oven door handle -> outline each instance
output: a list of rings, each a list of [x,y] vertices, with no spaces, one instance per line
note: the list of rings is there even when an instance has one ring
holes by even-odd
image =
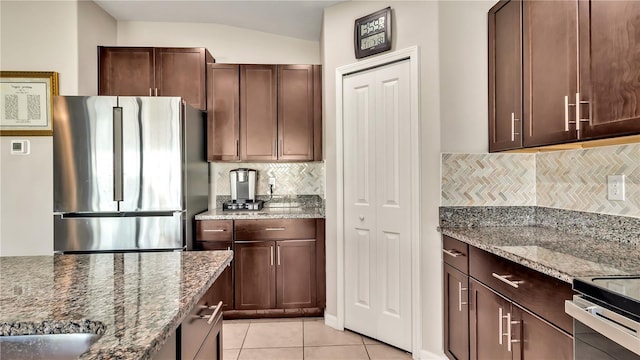
[[[607,309],[586,300],[575,294],[573,301],[569,300],[565,300],[565,312],[576,320],[580,322],[627,349],[639,355],[640,355],[640,323]]]

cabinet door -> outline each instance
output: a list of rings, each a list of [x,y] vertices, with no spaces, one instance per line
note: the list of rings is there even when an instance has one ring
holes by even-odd
[[[288,240],[288,241],[276,241],[277,269],[277,275],[276,282],[277,286],[276,295],[277,302],[276,304],[278,308],[291,308],[312,307],[316,306],[317,301],[316,256],[316,240]]]
[[[538,146],[566,142],[577,139],[574,113],[575,107],[569,104],[574,104],[578,80],[577,61],[577,0],[571,1],[523,1],[524,55],[524,106],[523,139],[525,147]]]
[[[498,2],[489,12],[489,151],[496,151],[513,149],[522,147],[522,121],[522,26],[521,22],[522,4],[521,0],[507,0]]]
[[[98,47],[99,53],[99,62],[98,95],[123,96],[150,96],[155,88],[154,75],[154,48],[112,47]]]
[[[278,79],[278,159],[285,161],[314,161],[314,77],[312,65],[277,65]]]
[[[635,133],[640,133],[640,49],[640,1],[579,1],[580,57],[580,99],[586,103],[580,107],[581,118],[586,120],[580,124],[581,128],[580,137],[584,139]]]
[[[222,335],[222,323],[223,325],[222,311],[219,311],[214,318],[211,328],[194,358],[194,360],[219,360],[223,359],[222,350],[223,352]]]
[[[241,160],[258,161],[271,161],[277,159],[277,107],[276,94],[277,74],[275,65],[240,65],[240,150]]]
[[[180,96],[190,105],[198,109],[206,110],[206,71],[205,54],[206,50],[203,48],[155,48],[155,82],[158,96]]]
[[[210,291],[206,295],[206,299],[209,304],[216,304],[220,301],[223,301],[223,311],[234,309],[233,298],[234,293],[233,288],[233,273],[234,259],[231,263],[221,274],[211,287]],[[229,250],[233,249],[233,243],[230,241],[196,241],[196,250]]]
[[[542,359],[573,360],[573,338],[566,333],[551,325],[547,322],[516,305],[512,306],[514,320],[516,323],[512,325],[512,339],[518,341],[517,345],[522,347],[522,359],[527,360]]]
[[[275,308],[276,302],[275,283],[276,268],[274,263],[275,249],[275,241],[266,241],[244,242],[240,241],[235,243],[234,267],[235,279],[235,309],[240,310],[266,309]]]
[[[476,360],[490,359],[495,360],[512,358],[512,352],[508,351],[505,334],[507,332],[506,323],[506,317],[509,312],[511,307],[510,302],[504,299],[474,280],[469,278],[469,306],[470,328],[470,358]]]
[[[240,97],[240,84],[239,65],[231,64],[208,64],[207,68],[208,130],[208,160],[213,161],[219,160],[226,161],[232,161],[239,160]]]
[[[469,359],[469,322],[468,299],[468,289],[469,283],[468,276],[457,270],[447,264],[443,264],[444,308],[444,349],[446,354],[449,358],[458,360],[463,359]]]

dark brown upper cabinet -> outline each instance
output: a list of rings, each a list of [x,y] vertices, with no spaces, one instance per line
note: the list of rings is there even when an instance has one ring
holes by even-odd
[[[497,3],[489,12],[489,151],[497,151],[557,144],[640,133],[640,84],[637,80],[640,75],[640,34],[636,29],[640,29],[640,3],[625,1],[548,1],[510,0]]]
[[[529,147],[563,143],[577,139],[576,126],[570,115],[575,108],[574,103],[578,81],[577,62],[577,36],[576,32],[577,12],[577,1],[524,1],[523,5],[524,55],[524,88],[523,136],[524,147]]]
[[[579,117],[581,122],[579,136],[583,139],[599,138],[617,135],[640,134],[640,1],[578,1],[580,48],[580,86],[579,99],[581,103]]]
[[[262,65],[208,64],[208,77],[209,110],[208,119],[208,160],[213,161],[313,161],[322,159],[321,138],[322,131],[321,92],[321,67],[317,65]]]
[[[208,130],[207,152],[209,161],[236,161],[240,159],[239,139],[240,115],[239,65],[233,64],[207,64],[207,84],[208,118],[207,122]]]
[[[490,9],[488,17],[489,43],[489,151],[497,151],[522,148],[522,26],[522,1],[518,0],[501,1]]]
[[[240,65],[240,152],[241,160],[254,161],[277,161],[277,74],[276,65]]]
[[[98,46],[98,65],[99,69],[98,88],[98,95],[141,96],[180,96],[190,105],[198,109],[205,110],[207,105],[206,88],[206,64],[216,62],[206,48],[164,48],[142,47],[108,47]]]

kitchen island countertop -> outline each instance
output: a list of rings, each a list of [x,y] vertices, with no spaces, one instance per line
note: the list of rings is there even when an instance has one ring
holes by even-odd
[[[640,246],[614,241],[606,241],[589,236],[572,234],[555,229],[538,226],[488,226],[486,227],[443,227],[439,228],[442,234],[447,235],[476,247],[569,283],[576,277],[608,275],[640,275]]]
[[[83,332],[96,333],[102,335],[79,359],[149,359],[159,349],[231,261],[233,255],[232,251],[200,251],[196,252],[156,252],[6,257],[0,257],[0,335],[14,335]]]

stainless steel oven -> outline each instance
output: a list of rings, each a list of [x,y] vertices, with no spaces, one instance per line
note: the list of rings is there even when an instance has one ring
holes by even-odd
[[[580,295],[574,295],[573,300],[565,301],[565,312],[574,318],[574,360],[640,360],[640,276],[607,276],[600,277],[575,278],[573,282],[573,289]]]

